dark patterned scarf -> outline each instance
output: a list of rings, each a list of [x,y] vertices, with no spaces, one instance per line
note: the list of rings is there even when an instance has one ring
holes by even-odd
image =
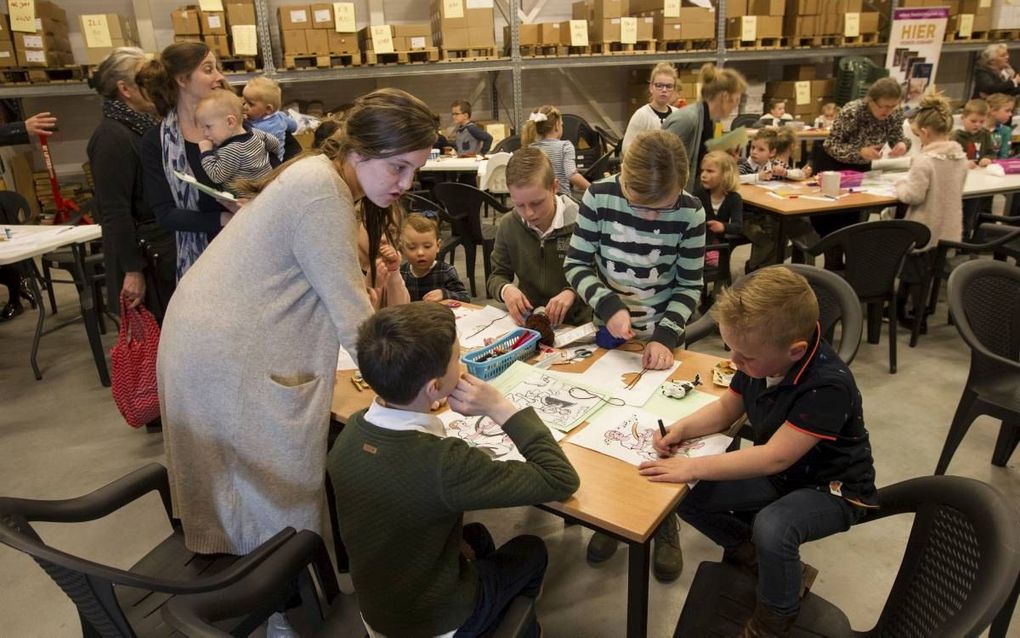
[[[119,100],[104,98],[103,103],[103,115],[108,118],[124,124],[138,135],[142,135],[152,127],[158,124],[158,120],[150,115],[136,111]]]

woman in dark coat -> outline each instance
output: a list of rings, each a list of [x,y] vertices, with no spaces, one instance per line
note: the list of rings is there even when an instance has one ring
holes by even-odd
[[[143,195],[142,135],[157,125],[152,104],[141,92],[135,82],[135,74],[146,61],[143,50],[135,48],[117,48],[99,67],[92,84],[103,100],[103,119],[89,140],[87,151],[94,181],[100,223],[103,231],[104,259],[109,310],[119,311],[118,297],[123,295],[132,308],[143,302],[160,319],[174,287],[175,249],[172,235],[159,226]],[[159,272],[154,272],[148,263],[141,240],[160,253]]]
[[[1000,93],[1016,96],[1020,95],[1020,78],[1010,65],[1007,45],[1002,43],[994,43],[989,45],[982,51],[974,72],[974,86],[972,98],[979,98],[984,99],[993,94]]]

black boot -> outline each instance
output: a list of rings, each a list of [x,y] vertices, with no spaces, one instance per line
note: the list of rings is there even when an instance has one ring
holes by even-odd
[[[21,314],[25,311],[19,301],[15,300],[15,301],[7,303],[0,312],[0,322],[8,321]]]

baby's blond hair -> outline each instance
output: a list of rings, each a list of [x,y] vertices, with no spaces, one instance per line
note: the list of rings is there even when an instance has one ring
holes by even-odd
[[[197,108],[196,113],[204,112],[213,113],[224,116],[233,115],[239,121],[243,119],[243,103],[241,99],[230,90],[217,89],[210,92],[206,97],[202,99]]]
[[[776,266],[758,270],[734,283],[732,287],[723,290],[710,311],[714,319],[727,329],[743,335],[750,334],[762,343],[779,348],[787,348],[799,341],[806,341],[810,339],[819,319],[819,306],[813,290],[804,277],[783,266]]]
[[[263,76],[257,76],[248,81],[244,89],[249,91],[251,98],[264,102],[268,105],[272,106],[275,110],[280,110],[282,103],[282,91],[278,83],[270,79]]]

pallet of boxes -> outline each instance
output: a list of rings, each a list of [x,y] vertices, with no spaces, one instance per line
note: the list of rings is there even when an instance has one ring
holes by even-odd
[[[406,23],[408,24],[380,25],[366,27],[358,32],[359,43],[363,51],[364,62],[369,65],[388,64],[430,63],[439,61],[439,49],[432,45],[432,28],[430,23]]]
[[[716,50],[717,23],[716,2],[707,7],[684,0],[630,0],[630,14],[646,20],[652,19],[652,36],[657,43],[658,51]]]
[[[654,36],[654,18],[650,16],[631,16],[629,0],[583,0],[572,4],[572,22],[586,20],[589,24],[589,35],[591,52],[599,54],[613,54],[654,53],[656,49],[656,40]]]
[[[125,47],[140,47],[136,29],[133,21],[119,14],[81,14],[79,19],[87,62],[90,67],[98,67],[116,48]]]
[[[519,46],[522,57],[555,57],[567,55],[588,54],[588,20],[573,20],[562,22],[519,24]],[[510,56],[511,38],[509,26],[504,28],[504,44],[506,53]]]
[[[777,49],[783,47],[783,27],[785,11],[785,0],[727,0],[726,5],[725,45],[727,49]]]
[[[992,27],[993,10],[991,0],[944,0],[937,2],[930,0],[901,0],[899,7],[904,8],[929,7],[949,7],[949,15],[944,38],[946,42],[961,41],[980,41],[987,40]]]
[[[4,82],[29,83],[39,83],[69,81],[81,81],[84,77],[83,67],[74,65],[69,36],[69,28],[66,12],[55,4],[46,0],[8,0],[9,24],[4,23],[4,34],[9,38],[10,44],[0,48],[0,53],[6,52],[8,56],[0,56],[0,77]],[[12,47],[14,64],[10,64]]]
[[[492,0],[431,0],[431,30],[434,46],[439,47],[443,61],[469,61],[494,59],[498,57],[495,40],[494,7]]]
[[[1020,3],[1015,0],[992,0],[991,32],[988,37],[993,40],[1004,40],[1015,41],[1020,40]]]
[[[856,46],[870,46],[878,43],[880,27],[879,11],[863,11],[864,3],[860,0],[787,0],[784,31],[789,47],[817,48],[827,46],[849,47]]]
[[[254,4],[249,2],[235,2],[224,5],[218,1],[203,3],[204,10],[198,6],[185,6],[170,12],[175,42],[194,41],[204,42],[215,55],[226,73],[242,73],[254,71],[260,67]]]
[[[277,14],[285,69],[306,69],[360,66],[362,62],[362,52],[357,31],[354,3],[320,3],[308,5],[287,5],[278,7]]]

